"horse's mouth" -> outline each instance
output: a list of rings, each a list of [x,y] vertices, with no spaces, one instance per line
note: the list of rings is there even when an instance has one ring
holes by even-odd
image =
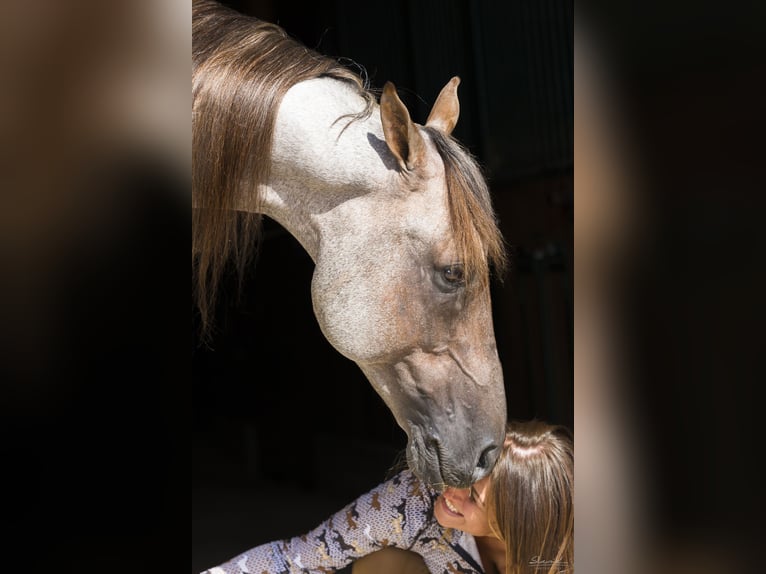
[[[464,488],[471,484],[471,477],[462,475],[454,464],[450,464],[449,458],[445,456],[444,448],[438,440],[424,437],[418,425],[410,424],[410,443],[407,450],[407,460],[412,471],[424,482],[438,491],[442,491],[445,487]]]

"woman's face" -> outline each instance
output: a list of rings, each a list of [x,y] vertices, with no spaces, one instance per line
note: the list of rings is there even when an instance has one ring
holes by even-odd
[[[434,515],[438,522],[444,527],[457,529],[476,536],[494,536],[490,530],[485,497],[488,492],[490,477],[485,477],[477,482],[468,489],[456,489],[449,486],[437,499],[434,506]]]

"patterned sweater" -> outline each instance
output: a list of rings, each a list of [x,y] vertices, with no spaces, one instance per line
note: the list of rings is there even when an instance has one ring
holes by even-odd
[[[472,535],[461,531],[442,527],[433,516],[433,504],[438,494],[419,480],[409,471],[403,471],[390,480],[376,487],[342,509],[312,531],[300,537],[267,543],[256,547],[219,566],[207,570],[201,574],[268,574],[331,573],[361,557],[388,546],[411,550],[421,555],[432,574],[484,574],[475,541]]]

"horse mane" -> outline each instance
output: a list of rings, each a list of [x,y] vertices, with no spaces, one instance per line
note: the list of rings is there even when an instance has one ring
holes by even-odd
[[[291,87],[299,82],[318,77],[330,77],[350,83],[367,102],[367,107],[359,115],[369,114],[376,100],[359,76],[333,59],[319,54],[293,39],[280,27],[240,13],[211,0],[194,0],[192,15],[193,35],[192,58],[192,134],[193,140],[192,209],[192,299],[199,316],[203,338],[208,335],[221,278],[232,263],[241,284],[247,264],[256,253],[261,229],[258,194],[259,185],[267,181],[276,114],[282,98]],[[243,189],[254,196],[248,213],[237,211]]]
[[[437,129],[425,126],[425,130],[429,135],[437,150],[444,164],[451,227],[457,248],[463,262],[467,285],[480,288],[486,288],[491,267],[498,278],[502,280],[507,264],[507,254],[505,245],[492,204],[490,193],[479,164],[469,151],[456,140],[450,136]]]

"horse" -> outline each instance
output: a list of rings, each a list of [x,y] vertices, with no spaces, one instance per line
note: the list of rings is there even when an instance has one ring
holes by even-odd
[[[193,300],[204,331],[210,327],[212,310],[223,270],[236,268],[241,274],[255,258],[263,215],[276,221],[298,241],[315,263],[310,290],[314,313],[323,335],[336,351],[356,363],[407,435],[406,458],[411,471],[433,486],[465,487],[487,475],[502,448],[506,418],[505,386],[494,335],[489,274],[502,272],[507,256],[486,182],[476,158],[451,135],[459,117],[458,76],[449,80],[439,94],[424,125],[414,123],[391,81],[375,92],[357,72],[293,39],[279,26],[240,13],[211,0],[193,0],[193,121],[192,242]]]

